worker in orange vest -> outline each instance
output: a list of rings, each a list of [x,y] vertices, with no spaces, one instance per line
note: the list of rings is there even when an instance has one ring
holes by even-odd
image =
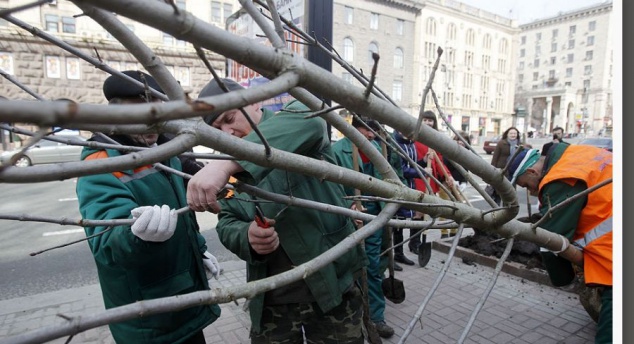
[[[583,250],[583,270],[585,282],[588,287],[599,288],[601,304],[595,343],[612,343],[612,298],[613,274],[612,263],[613,257],[612,212],[612,184],[609,183],[573,201],[555,212],[538,226],[566,237],[572,244]],[[509,167],[511,182],[526,188],[532,195],[540,198],[540,215],[546,215],[549,209],[595,185],[612,178],[612,153],[604,149],[582,145],[559,144],[554,144],[546,156],[541,156],[537,149],[523,150],[512,162]],[[572,283],[576,276],[572,263],[556,255],[567,248],[569,242],[565,241],[561,251],[553,252],[542,249],[542,259],[554,286],[560,287]]]

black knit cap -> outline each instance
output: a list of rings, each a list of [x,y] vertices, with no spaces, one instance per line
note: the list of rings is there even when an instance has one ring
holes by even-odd
[[[379,131],[380,130],[380,126],[379,122],[375,120],[368,117],[362,116],[354,116],[352,122],[352,126],[356,128],[366,128],[366,127],[363,123],[367,124],[371,129],[375,131]]]
[[[218,82],[213,78],[201,91],[198,97],[199,98],[214,96],[223,94],[229,92],[224,92],[224,90],[220,87]],[[244,89],[245,88],[235,81],[231,79],[225,78],[221,78],[221,80],[230,93],[232,91]],[[204,121],[209,125],[212,125],[213,123],[222,113],[212,112],[211,114],[204,117]]]
[[[108,101],[114,98],[136,98],[145,97],[146,92],[145,87],[137,85],[116,75],[111,75],[104,81],[103,90],[104,95]],[[159,92],[164,93],[154,78],[150,75],[141,71],[129,70],[121,72],[124,74],[144,84],[147,83],[148,86]]]

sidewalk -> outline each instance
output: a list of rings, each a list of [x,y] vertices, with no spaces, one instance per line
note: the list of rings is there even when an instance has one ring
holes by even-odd
[[[595,325],[583,308],[575,295],[505,273],[501,273],[493,290],[474,323],[465,343],[538,343],[542,344],[559,343],[581,344],[594,342]],[[454,258],[443,281],[424,311],[421,322],[417,322],[406,343],[455,343],[461,336],[475,306],[489,283],[493,269],[485,266],[464,264],[460,258]],[[55,315],[59,313],[69,316],[92,314],[104,310],[99,285],[90,285],[77,288],[0,301],[0,342],[4,342],[7,338],[43,327],[60,323],[64,320]],[[396,278],[403,280],[406,288],[406,300],[397,306],[388,301],[385,314],[386,322],[395,328],[396,335],[382,343],[397,343],[431,288],[448,255],[438,251],[433,251],[431,260],[425,268],[404,266],[404,271],[396,273]],[[207,343],[249,343],[248,334],[250,326],[248,314],[242,310],[243,298],[238,305],[232,303],[222,304],[222,316],[204,330]],[[246,273],[244,261],[221,262],[224,272],[215,285],[225,287],[244,283]],[[104,326],[75,335],[70,343],[113,343],[108,328]],[[49,343],[64,343],[67,338],[60,338]],[[411,260],[416,258],[413,254],[407,253]]]

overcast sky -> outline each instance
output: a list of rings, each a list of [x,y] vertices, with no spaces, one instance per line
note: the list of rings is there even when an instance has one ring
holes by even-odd
[[[533,21],[558,15],[559,12],[569,12],[578,9],[602,3],[604,0],[457,0],[469,5],[475,7],[497,14],[504,17],[517,20],[519,24],[525,24]],[[614,3],[622,1],[620,0],[613,0]]]

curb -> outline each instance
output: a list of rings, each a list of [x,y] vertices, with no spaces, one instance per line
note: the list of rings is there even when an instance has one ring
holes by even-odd
[[[526,269],[523,264],[512,262],[505,262],[501,271],[506,273],[537,283],[553,287],[549,277],[546,271],[539,269]],[[495,269],[498,262],[498,258],[493,256],[486,256],[465,248],[457,246],[455,253],[455,257],[463,258],[467,258],[478,264]],[[452,245],[439,241],[434,241],[431,248],[443,253],[448,254]]]

